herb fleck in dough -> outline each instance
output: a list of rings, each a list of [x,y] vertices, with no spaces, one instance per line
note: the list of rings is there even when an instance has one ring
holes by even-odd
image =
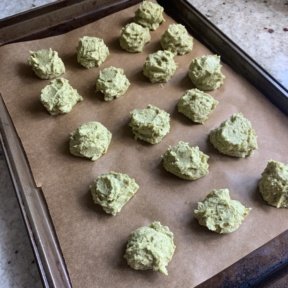
[[[105,43],[103,39],[95,37],[83,36],[85,37],[80,38],[79,41],[77,49],[77,60],[79,64],[88,69],[95,67],[98,67],[105,61],[109,54],[109,50]]]
[[[149,29],[140,25],[136,23],[130,23],[126,25],[126,26],[122,28],[121,33],[120,40],[119,38],[120,45],[123,49],[129,52],[133,53],[142,52],[144,48],[145,44],[149,42],[151,38],[150,34]]]
[[[41,90],[41,94],[40,99],[43,105],[51,115],[56,115],[60,114],[69,113],[72,109],[78,102],[84,99],[78,94],[77,90],[72,87],[66,79],[62,78],[58,78],[53,80],[46,86]]]
[[[139,188],[139,186],[134,179],[123,173],[109,172],[110,173],[100,175],[90,187],[90,189],[94,203],[101,205],[105,212],[109,214],[115,215],[120,212],[123,206],[132,198]]]
[[[137,10],[136,9],[134,21],[144,27],[148,27],[151,30],[156,30],[159,26],[161,24],[166,21],[164,20],[163,13],[164,9],[159,4],[147,1],[143,1]]]
[[[158,271],[168,276],[167,268],[166,267],[171,260],[173,256],[176,247],[173,238],[173,234],[167,226],[163,226],[160,222],[156,221],[149,225],[139,228],[133,232],[130,236],[127,244],[126,251],[124,257],[127,261],[128,265],[132,268],[136,270],[147,270],[151,269],[154,271]]]
[[[70,135],[70,153],[75,156],[88,158],[93,161],[97,160],[99,158],[107,152],[112,136],[111,132],[104,126],[100,123],[95,121],[93,122],[88,122],[83,124],[73,132]]]
[[[174,56],[173,52],[160,50],[156,52],[149,55],[148,56],[144,64],[143,70],[143,74],[150,79],[151,83],[168,82],[168,81],[174,74],[176,70],[177,66],[174,60]]]
[[[221,234],[230,233],[238,229],[246,216],[250,213],[251,208],[247,208],[238,201],[234,200],[231,200],[228,189],[215,189],[207,195],[203,202],[198,202],[197,209],[194,210],[194,214],[200,225],[205,226],[210,230]]]
[[[28,63],[32,68],[35,74],[41,79],[52,79],[61,76],[64,72],[65,74],[65,67],[63,62],[59,56],[58,57],[58,52],[53,50],[51,48],[49,49],[43,49],[36,51],[30,51],[30,56],[28,60]]]
[[[170,24],[168,28],[164,33],[161,38],[161,45],[163,49],[164,50],[168,50],[174,53],[179,55],[183,55],[188,53],[192,51],[193,45],[193,39],[189,34],[186,29],[182,24]]]
[[[131,112],[131,118],[129,126],[130,126],[135,137],[135,139],[139,139],[147,142],[151,144],[155,144],[159,143],[170,130],[170,115],[166,111],[162,110],[157,107],[152,105],[148,105],[146,109],[136,109]]]
[[[163,159],[163,166],[165,170],[183,179],[188,180],[196,180],[208,174],[209,173],[208,169],[209,167],[208,162],[209,156],[200,151],[199,147],[191,147],[188,143],[180,141],[176,146],[170,148],[166,151],[162,157]]]
[[[229,119],[225,121],[216,129],[211,131],[209,137],[210,141],[215,148],[220,152],[226,155],[242,158],[250,156],[257,147],[257,139],[256,134],[249,120],[244,117],[241,113],[237,113],[232,115]]]
[[[209,55],[207,56],[203,56],[193,59],[190,65],[188,75],[195,87],[199,89],[204,91],[208,91],[213,90],[219,88],[223,84],[225,77],[222,73],[221,70],[222,65],[220,63],[220,56],[214,55]]]
[[[177,107],[179,112],[183,114],[188,118],[194,122],[197,123],[201,123],[205,122],[208,118],[211,112],[215,109],[219,102],[212,97],[212,96],[197,89],[191,89],[186,91],[179,101]]]
[[[111,101],[121,96],[126,92],[130,85],[129,81],[125,75],[123,69],[114,67],[110,66],[112,67],[105,68],[101,71],[96,81],[96,91],[99,91],[104,94],[104,100],[107,101]]]
[[[259,189],[262,196],[265,201],[269,204],[277,208],[288,208],[288,166],[283,163],[276,161],[270,160],[262,174],[262,177],[259,183]]]

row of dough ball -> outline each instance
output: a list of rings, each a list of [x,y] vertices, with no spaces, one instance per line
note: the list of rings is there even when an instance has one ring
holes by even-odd
[[[205,91],[210,91],[218,88],[222,85],[225,78],[221,71],[220,56],[214,55],[208,55],[195,58],[191,62],[188,73],[189,77],[196,88]],[[143,74],[153,83],[159,83],[169,81],[176,71],[177,65],[174,59],[174,54],[167,50],[160,50],[147,56],[143,69]],[[37,76],[42,79],[51,79],[59,77],[65,72],[65,66],[58,53],[50,48],[51,49],[42,49],[37,51],[31,52],[28,62]],[[104,43],[102,38],[84,36],[79,43],[86,43],[87,45],[85,49],[83,48],[82,44],[78,47],[78,62],[87,68],[94,67],[96,62],[100,65],[109,54],[108,48]],[[108,54],[104,54],[104,48],[96,46],[92,48],[87,44],[91,42],[93,38],[93,42],[95,45],[95,39],[104,45]],[[122,95],[115,95],[116,98]],[[79,55],[79,51],[83,52]]]
[[[156,221],[147,226],[141,227],[132,232],[129,237],[124,256],[129,266],[137,270],[145,270],[152,269],[167,275],[168,272],[166,267],[171,260],[175,251],[174,235],[169,228]],[[206,227],[211,231],[222,234],[231,233],[238,229],[246,217],[249,213],[251,209],[244,206],[240,201],[230,199],[229,189],[214,189],[207,195],[203,201],[197,203],[197,207],[194,211],[194,216],[198,220],[199,224]],[[123,173],[110,172],[99,176],[90,187],[90,190],[95,204],[101,205],[105,212],[109,214],[116,215],[123,207],[135,194],[138,190],[139,186],[134,179]],[[269,204],[278,208],[283,207],[288,208],[288,202],[287,191],[288,187],[288,165],[275,161],[269,161],[265,169],[259,182],[259,190],[264,200],[268,202]]]
[[[172,77],[176,70],[177,66],[174,60],[174,55],[181,55],[191,52],[193,45],[193,39],[189,34],[184,26],[180,24],[171,24],[161,37],[161,43],[163,50],[158,51],[149,55],[146,60],[143,69],[144,75],[149,78],[152,83],[166,82]],[[144,1],[138,10],[136,11],[134,20],[142,25],[133,22],[128,24],[122,28],[119,41],[122,48],[129,52],[139,52],[143,51],[144,45],[150,41],[151,37],[149,32],[149,28],[153,30],[152,26],[145,26],[145,22],[139,15],[145,15],[151,20],[156,11],[157,18],[164,20],[163,16],[159,17],[158,12],[163,12],[163,8],[157,4]],[[194,59],[191,64],[189,70],[189,76],[195,87],[205,91],[213,90],[221,86],[225,77],[221,72],[220,57],[216,55],[212,56],[202,57]],[[35,52],[31,51],[28,61],[37,76],[42,79],[52,79],[61,76],[65,71],[65,67],[63,62],[56,51],[42,49]],[[79,39],[77,50],[77,62],[86,68],[98,67],[105,61],[109,54],[109,49],[101,38],[85,36]]]
[[[167,226],[163,226],[160,222],[154,222],[148,226],[141,227],[132,232],[128,240],[124,257],[127,261],[128,265],[137,270],[143,270],[152,269],[167,275],[168,272],[166,267],[171,260],[176,247],[174,243],[174,236]],[[218,189],[209,193],[205,199],[197,204],[197,208],[194,210],[194,214],[200,225],[206,226],[210,230],[221,234],[226,233],[230,233],[237,230],[251,209],[247,208],[238,201],[230,199],[229,189]],[[96,204],[100,204],[107,213],[114,215],[132,198],[137,191],[139,187],[135,181],[126,174],[111,172],[106,174],[100,175],[90,187],[93,199]]]
[[[144,1],[136,12],[135,16],[145,27],[135,23],[127,24],[122,30],[120,41],[120,45],[127,48],[131,51],[132,47],[140,46],[140,42],[143,44],[141,49],[136,50],[132,52],[138,52],[142,50],[146,42],[141,40],[150,38],[149,29],[155,29],[157,26],[145,26],[143,18],[147,16],[150,22],[156,18],[162,19],[163,8],[157,4]],[[76,90],[71,87],[66,79],[57,79],[41,90],[41,101],[51,115],[56,115],[70,112],[74,105],[78,102],[83,100]],[[216,55],[210,55],[193,59],[189,69],[189,76],[195,86],[203,90],[212,90],[218,88],[223,82],[224,76],[221,72],[220,57]],[[159,82],[166,82],[172,77],[176,70],[177,66],[174,60],[174,54],[168,50],[160,51],[149,55],[146,60],[143,69],[144,75],[148,77],[152,83]],[[37,76],[43,79],[50,79],[61,76],[65,71],[64,63],[58,55],[58,53],[50,48],[49,50],[42,49],[35,52],[31,52],[28,61]],[[96,91],[103,92],[105,101],[110,101],[121,96],[126,92],[130,85],[129,81],[121,68],[110,67],[101,70],[96,82]],[[102,39],[95,37],[90,37],[84,36],[79,41],[77,49],[77,59],[80,64],[87,68],[97,67],[103,63],[109,54],[109,50]],[[161,38],[162,47],[172,51],[177,54],[185,54],[192,50],[193,39],[188,33],[184,26],[180,24],[171,24]],[[140,38],[139,33],[145,37]],[[148,33],[147,37],[143,34]]]
[[[218,127],[210,132],[209,139],[213,146],[220,152],[225,155],[242,158],[250,156],[257,147],[257,138],[254,130],[249,120],[244,117],[241,113],[235,113]],[[112,136],[111,132],[103,125],[98,122],[92,121],[81,125],[75,131],[71,133],[70,140],[70,150],[73,155],[85,157],[94,161],[107,152]],[[129,125],[130,126],[135,138],[153,144],[159,143],[170,131],[170,115],[165,111],[153,105],[149,105],[143,109],[135,109],[130,113],[131,117]],[[193,176],[189,176],[189,170],[195,169],[197,165],[200,166],[207,161],[209,157],[201,154],[200,150],[195,157],[190,156],[195,153],[181,142],[176,146],[168,150],[175,162],[179,162],[180,155],[191,160],[182,161],[189,164],[186,168],[187,171],[184,174],[184,168],[178,167],[181,171],[182,178],[192,180]],[[168,171],[168,164],[165,165]],[[171,164],[174,168],[176,164]],[[208,172],[208,165],[206,171]]]
[[[61,78],[53,80],[41,90],[40,100],[43,105],[51,115],[57,115],[70,112],[77,103],[83,100],[82,96],[69,84],[68,80]],[[178,111],[195,123],[204,123],[217,106],[219,102],[212,97],[212,96],[197,89],[191,89],[186,91],[180,99],[177,105]],[[104,95],[104,100],[109,101],[115,99],[115,93],[121,94],[128,89],[130,83],[123,73],[121,68],[109,67],[101,70],[96,82],[96,90],[101,91]],[[158,143],[157,139],[152,144]],[[119,85],[113,85],[113,83],[119,83]]]
[[[41,79],[52,79],[60,76],[65,73],[65,66],[61,58],[59,57],[57,52],[50,49],[48,50],[42,49],[37,51],[31,51],[28,62],[32,67],[36,75]],[[77,48],[77,62],[87,69],[98,67],[106,60],[109,55],[109,49],[102,38],[86,36],[80,38]],[[193,46],[193,38],[188,33],[185,27],[180,24],[171,24],[161,38],[162,48],[167,51],[171,52],[171,55],[177,54],[182,55],[191,51]],[[148,28],[145,28],[135,23],[128,23],[121,31],[121,35],[119,41],[122,48],[129,52],[139,52],[143,51],[144,45],[150,41],[151,37]],[[188,46],[187,42],[186,38],[190,40]]]
[[[154,30],[165,20],[163,16],[163,8],[159,5],[155,3],[144,1],[135,13],[134,21],[137,23],[131,23],[122,29],[123,38],[120,42],[121,46],[130,47],[128,50],[133,49],[131,45],[139,45],[143,47],[151,39],[149,29]],[[36,75],[41,79],[52,79],[61,76],[65,71],[65,67],[63,62],[56,51],[43,49],[33,52],[31,50],[28,62],[32,67]],[[105,60],[109,54],[109,50],[102,38],[84,36],[79,41],[77,49],[77,59],[80,64],[86,68],[99,67]]]
[[[160,42],[161,45],[164,50],[168,50],[176,55],[183,55],[188,53],[192,51],[193,45],[193,37],[190,36],[185,27],[181,24],[170,24],[168,28],[161,37]],[[119,40],[121,48],[131,53],[135,53],[142,52],[146,44],[150,42],[151,36],[148,28],[143,27],[136,23],[133,22],[128,24],[122,28],[121,33]]]
[[[72,109],[78,102],[83,100],[76,90],[71,87],[67,80],[63,78],[59,78],[51,81],[41,92],[41,101],[47,110],[52,115],[56,115],[70,112]],[[101,70],[96,80],[96,91],[100,91],[104,96],[104,101],[111,101],[125,94],[130,85],[130,82],[124,73],[124,69],[111,66]],[[197,76],[201,84],[196,86],[201,86],[201,90],[206,90],[211,83],[217,85],[221,82],[214,81],[218,76],[218,71],[216,74],[210,73],[211,69],[205,69],[213,63],[218,63],[218,68],[221,67],[219,56],[213,55],[206,56],[203,56],[193,59],[189,71],[190,78],[192,79],[197,70]],[[151,79],[158,80],[166,78],[171,74],[171,65],[166,62],[167,59],[173,60],[173,58],[166,57],[171,52],[167,51],[159,51],[149,55],[144,65],[143,71],[144,75],[153,75]],[[183,99],[183,105],[180,111],[189,118],[192,117],[194,122],[201,123],[206,120],[206,117],[198,119],[189,112],[185,112],[187,107],[191,106],[188,110],[193,109],[189,102],[196,97],[199,105],[202,100],[205,108],[211,111],[215,108],[219,101],[214,100],[211,96],[193,88],[186,96],[185,100]],[[45,51],[52,54],[55,52],[50,49]],[[203,70],[198,66],[201,61]],[[40,50],[37,52],[41,53],[45,50]]]
[[[40,100],[43,105],[50,114],[54,116],[57,115],[69,113],[78,102],[83,101],[83,97],[79,94],[77,90],[72,87],[67,79],[62,78],[58,78],[50,81],[50,83],[43,88],[40,95]],[[130,83],[124,73],[123,69],[114,67],[103,68],[96,80],[96,92],[99,91],[103,93],[105,101],[110,101],[119,97],[125,93],[129,87]]]
[[[196,217],[201,225],[205,226],[210,230],[222,234],[233,232],[239,227],[246,215],[248,215],[248,210],[244,209],[245,207],[238,201],[230,200],[229,189],[215,189],[209,193],[203,201],[198,203],[197,209],[194,212]],[[94,182],[90,186],[90,190],[94,203],[101,206],[106,213],[114,216],[122,210],[122,209],[128,202],[135,195],[139,188],[139,186],[135,180],[126,174],[111,171],[98,176]],[[270,161],[262,174],[262,178],[259,183],[259,188],[265,181],[265,177],[267,176],[267,172],[270,166],[274,163],[282,164],[279,162]],[[223,203],[229,203],[231,201],[231,205],[227,205],[226,212],[221,211],[221,206],[226,207]],[[230,217],[222,217],[225,213],[230,214]],[[204,212],[210,208],[210,213],[206,213]],[[237,209],[236,205],[242,209]],[[212,217],[211,221],[207,220]],[[216,222],[216,218],[220,218]],[[217,205],[219,209],[217,211]]]

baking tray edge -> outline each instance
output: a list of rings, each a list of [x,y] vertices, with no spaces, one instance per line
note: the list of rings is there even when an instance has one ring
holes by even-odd
[[[14,127],[1,95],[0,93],[0,140],[17,198],[26,228],[33,250],[44,287],[59,287],[68,288],[72,287],[70,281],[66,267],[52,222],[42,191],[36,187],[28,162],[19,138]]]

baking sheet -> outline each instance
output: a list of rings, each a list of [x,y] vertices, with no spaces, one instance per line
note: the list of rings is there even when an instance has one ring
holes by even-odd
[[[223,71],[226,77],[224,86],[211,93],[220,103],[205,125],[195,125],[176,112],[175,105],[186,89],[191,89],[192,85],[187,77],[187,70],[192,58],[211,53],[195,40],[192,54],[176,57],[178,68],[174,77],[166,84],[150,84],[141,72],[146,56],[160,48],[159,38],[173,20],[166,16],[166,22],[157,30],[151,33],[152,41],[141,54],[130,54],[120,49],[118,42],[121,27],[132,19],[136,7],[132,7],[61,36],[4,46],[0,49],[1,73],[1,91],[27,155],[37,186],[42,188],[52,217],[72,282],[75,287],[192,287],[214,275],[287,229],[287,210],[266,206],[257,192],[257,182],[269,159],[287,162],[288,139],[287,130],[288,119],[263,96],[225,65]],[[64,61],[67,71],[64,75],[86,100],[76,105],[70,114],[56,117],[49,116],[39,102],[39,92],[48,82],[36,78],[26,63],[29,51],[50,47],[57,50]],[[133,230],[157,219],[174,231],[177,250],[168,268],[169,277],[151,271],[137,272],[128,267],[122,257],[128,236]],[[101,68],[111,66],[122,67],[132,84],[127,93],[116,101],[104,102],[100,94],[95,94],[95,82],[99,69],[86,70],[77,64],[75,54],[78,39],[85,35],[103,37],[108,46],[111,54]],[[229,235],[220,235],[207,231],[196,222],[192,212],[198,201],[203,199],[211,189],[226,187],[230,189],[232,198],[240,201],[253,209],[239,230]],[[247,159],[235,159],[218,154],[207,142],[208,132],[238,110],[250,119],[258,137],[259,150]],[[123,209],[120,214],[114,217],[104,214],[100,207],[93,205],[88,189],[90,183],[100,174],[112,170],[127,173],[141,185],[135,197]],[[161,156],[170,145],[175,145],[179,140],[188,141],[210,155],[210,175],[194,182],[184,181],[169,174],[161,168]],[[95,162],[71,156],[68,150],[69,133],[82,123],[93,120],[100,121],[112,132],[113,138],[107,154]],[[160,144],[152,146],[135,140],[128,126],[130,111],[135,108],[143,108],[150,103],[171,113],[171,131]]]

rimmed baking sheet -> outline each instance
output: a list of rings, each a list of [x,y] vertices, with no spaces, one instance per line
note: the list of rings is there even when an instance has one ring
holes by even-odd
[[[152,85],[142,76],[141,69],[147,54],[159,49],[159,37],[173,20],[167,16],[165,24],[152,34],[152,41],[142,54],[129,54],[119,49],[118,40],[120,28],[131,19],[136,7],[132,7],[71,32],[57,37],[9,45],[1,48],[2,62],[5,69],[5,81],[1,85],[4,99],[28,158],[37,186],[42,187],[74,287],[89,287],[97,282],[98,287],[111,287],[116,283],[122,287],[137,285],[144,287],[151,285],[170,287],[194,286],[209,278],[287,229],[286,223],[287,211],[279,210],[266,206],[257,193],[257,182],[268,159],[285,160],[288,138],[286,133],[287,118],[254,88],[225,65],[223,70],[227,78],[223,87],[211,93],[221,103],[205,125],[194,125],[176,112],[175,105],[186,89],[193,87],[186,75],[188,66],[193,57],[210,53],[205,47],[195,40],[193,52],[187,56],[176,57],[178,68],[176,74],[169,83],[162,85]],[[65,76],[86,100],[77,106],[70,114],[54,118],[49,116],[39,103],[39,92],[47,83],[36,78],[27,66],[26,61],[29,49],[34,50],[49,46],[57,50],[65,62],[67,70]],[[177,249],[175,256],[169,267],[170,275],[166,277],[148,272],[135,272],[128,268],[122,258],[124,245],[131,230],[158,219],[175,233]],[[101,68],[112,65],[124,68],[132,84],[127,94],[112,103],[103,102],[100,95],[94,94],[94,83],[100,69],[84,70],[75,61],[75,49],[79,37],[87,34],[103,37],[110,49],[111,55]],[[241,228],[231,235],[221,236],[208,232],[197,224],[192,214],[196,202],[200,200],[213,188],[225,187],[231,188],[231,195],[254,209]],[[207,144],[207,136],[210,130],[238,110],[243,112],[251,121],[259,137],[259,149],[251,158],[238,160],[220,155]],[[99,208],[93,206],[88,191],[88,186],[96,176],[111,169],[126,172],[136,178],[142,188],[118,216],[112,218],[103,214]],[[177,179],[163,171],[160,164],[160,157],[170,145],[176,144],[180,140],[185,140],[194,145],[199,145],[202,150],[210,155],[210,175],[193,183]],[[107,155],[94,163],[70,156],[67,149],[68,134],[80,124],[89,120],[99,120],[113,132],[113,140]],[[129,110],[153,104],[171,113],[172,121],[171,133],[159,145],[151,146],[135,141],[128,127]]]

